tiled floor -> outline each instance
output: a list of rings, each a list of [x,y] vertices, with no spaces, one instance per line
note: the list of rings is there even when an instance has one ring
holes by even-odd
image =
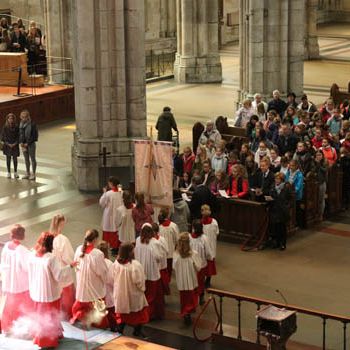
[[[325,222],[319,227],[312,230],[300,232],[288,242],[288,249],[284,252],[275,251],[241,252],[237,245],[219,242],[217,260],[219,275],[213,279],[213,287],[259,297],[280,301],[280,297],[274,290],[281,289],[290,303],[327,312],[343,315],[350,315],[349,297],[350,283],[349,275],[350,257],[350,220],[349,213],[343,213],[341,217]],[[13,223],[21,223],[27,227],[26,245],[32,246],[40,232],[49,228],[50,219],[58,212],[65,214],[68,220],[65,230],[75,247],[82,242],[84,231],[91,227],[100,227],[101,211],[97,203],[99,194],[88,194],[77,191],[72,178],[70,164],[70,150],[74,123],[68,119],[41,128],[38,146],[38,177],[36,182],[8,180],[4,177],[6,173],[4,158],[0,156],[0,242],[6,241],[9,228]],[[223,52],[222,59],[224,70],[224,84],[192,85],[178,85],[171,81],[159,82],[147,86],[147,103],[148,125],[154,125],[157,116],[164,105],[170,105],[173,109],[179,125],[182,146],[191,142],[191,129],[195,121],[205,121],[218,115],[233,117],[233,96],[238,80],[238,64],[237,49],[228,49]],[[305,89],[314,102],[319,103],[328,96],[328,90],[333,81],[339,82],[339,86],[345,87],[349,78],[350,65],[346,62],[325,61],[305,62]],[[171,282],[172,295],[167,298],[167,318],[161,322],[154,322],[149,326],[178,334],[192,336],[192,330],[184,326],[179,316],[179,300],[174,281]],[[293,341],[321,346],[322,333],[321,320],[298,315],[298,332],[292,337]],[[237,305],[231,301],[224,300],[224,334],[235,335],[237,323]],[[252,305],[243,304],[242,313],[242,325],[246,336],[254,336],[256,307]],[[327,349],[341,349],[342,326],[329,321],[327,328]],[[202,322],[201,334],[209,334],[216,316],[211,307],[204,315],[206,322]],[[20,173],[23,174],[24,166],[22,158],[20,164]],[[297,349],[302,348],[294,342],[290,348]]]

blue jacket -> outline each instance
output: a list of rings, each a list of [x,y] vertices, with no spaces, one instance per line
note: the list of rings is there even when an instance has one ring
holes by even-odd
[[[304,178],[302,172],[299,170],[297,170],[293,183],[292,183],[294,186],[296,198],[296,200],[302,200],[303,196],[304,180]],[[288,182],[289,182],[290,173],[290,169],[288,169],[288,170],[285,177],[285,181]]]

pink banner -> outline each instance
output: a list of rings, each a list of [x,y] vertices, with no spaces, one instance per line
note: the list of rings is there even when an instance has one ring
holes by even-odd
[[[163,142],[144,140],[134,140],[135,162],[135,186],[136,192],[144,192],[148,200],[155,206],[172,206],[172,195],[173,171],[172,148],[172,142]]]

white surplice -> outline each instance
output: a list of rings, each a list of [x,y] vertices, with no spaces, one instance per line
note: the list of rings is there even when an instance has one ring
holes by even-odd
[[[119,220],[118,217],[118,213],[117,209],[123,204],[122,195],[123,191],[115,191],[109,190],[102,195],[99,201],[100,206],[103,208],[102,227],[103,231],[112,232],[117,232],[118,228],[117,224]]]
[[[210,251],[214,259],[216,257],[217,245],[217,237],[219,234],[219,227],[217,221],[213,218],[211,223],[209,224],[203,224],[203,232],[208,239],[208,243],[209,245]]]
[[[132,209],[136,206],[133,204],[132,208],[128,209],[123,205],[120,206],[117,210],[117,226],[118,234],[120,242],[135,242],[135,225],[134,221],[132,217]]]
[[[166,239],[168,246],[168,254],[167,258],[169,259],[173,258],[173,255],[176,247],[179,234],[179,230],[177,225],[173,222],[170,222],[169,226],[164,226],[160,224],[159,227],[159,234]]]
[[[208,242],[208,238],[203,234],[197,238],[193,238],[191,234],[190,237],[190,243],[191,249],[197,252],[201,260],[201,268],[203,268],[207,266],[207,260],[212,260],[213,258],[212,253],[211,255],[210,247]]]

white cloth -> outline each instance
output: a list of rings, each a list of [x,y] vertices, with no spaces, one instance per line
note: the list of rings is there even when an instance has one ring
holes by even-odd
[[[111,308],[114,306],[113,293],[113,279],[109,278],[108,277],[111,276],[112,271],[113,267],[113,263],[111,260],[104,258],[106,259],[104,259],[107,266],[108,271],[106,286],[106,292],[105,303],[107,308]]]
[[[59,261],[62,267],[69,265],[74,261],[74,251],[72,246],[69,240],[66,236],[62,234],[59,234],[54,238],[53,243],[53,254]],[[62,282],[62,287],[64,288],[74,283],[73,275],[73,271],[71,270],[67,275],[67,276],[66,280]]]
[[[36,302],[52,302],[57,300],[60,298],[62,290],[61,284],[71,270],[70,266],[61,267],[60,263],[56,257],[51,253],[47,253],[42,256],[36,256],[36,252],[34,250],[30,255],[28,267],[29,285],[29,290],[31,299]]]
[[[197,272],[201,270],[201,259],[196,251],[192,251],[192,254],[186,258],[182,258],[176,250],[173,257],[173,268],[175,272],[176,278],[177,287],[179,291],[188,290],[186,291],[194,290],[198,285]]]
[[[76,271],[77,280],[76,293],[76,300],[83,302],[90,302],[106,297],[106,286],[108,269],[104,259],[104,254],[100,250],[93,248],[90,253],[85,254],[82,258],[80,257],[82,252],[82,245],[77,248],[75,255],[74,260],[79,262]]]
[[[118,213],[117,209],[123,204],[122,195],[122,191],[117,191],[115,192],[111,190],[104,193],[101,197],[99,201],[100,205],[103,209],[102,226],[103,231],[116,232],[118,227],[117,225],[118,221]]]
[[[162,270],[166,268],[167,268],[167,260],[169,248],[168,250],[168,244],[165,238],[161,236],[159,236],[158,243],[159,241],[162,247],[161,253],[162,251],[162,256],[159,263],[159,269]]]
[[[168,253],[167,258],[172,258],[176,247],[179,234],[179,230],[177,225],[173,222],[172,222],[167,226],[159,225],[159,232],[160,236],[164,237],[167,243],[168,247]]]
[[[207,265],[207,260],[213,260],[213,256],[210,250],[210,246],[209,245],[207,235],[206,237],[203,233],[202,235],[196,238],[193,238],[190,234],[190,243],[191,249],[197,252],[201,260],[201,268],[205,268]]]
[[[135,242],[135,225],[134,221],[132,217],[132,209],[136,206],[133,204],[132,208],[128,209],[123,205],[120,206],[117,210],[117,226],[118,234],[120,242]]]
[[[216,256],[217,246],[217,237],[219,234],[219,227],[217,221],[213,218],[211,223],[203,225],[203,232],[207,239],[210,251],[213,258],[217,257]]]
[[[16,249],[11,249],[7,246],[12,243],[11,241],[6,243],[2,251],[1,258],[2,287],[3,292],[14,293],[21,293],[28,290],[29,286],[28,277],[28,262],[30,255],[30,251],[26,247],[21,244],[17,245]]]
[[[148,244],[144,243],[141,243],[141,239],[139,236],[136,240],[135,253],[135,259],[139,261],[143,267],[145,272],[146,280],[152,281],[156,281],[160,279],[160,275],[159,264],[162,258],[162,247],[160,242],[152,237]]]
[[[127,314],[140,311],[148,304],[144,294],[145,288],[145,274],[142,265],[137,260],[133,260],[130,262],[125,264],[121,264],[116,260],[113,265],[110,274],[114,284],[113,301],[114,299],[115,312]]]
[[[258,104],[256,100],[255,100],[253,101],[252,102],[252,107],[254,111],[254,114],[258,114],[257,108]],[[264,101],[259,102],[262,103],[263,103],[265,112],[267,113],[268,108],[268,104]]]

